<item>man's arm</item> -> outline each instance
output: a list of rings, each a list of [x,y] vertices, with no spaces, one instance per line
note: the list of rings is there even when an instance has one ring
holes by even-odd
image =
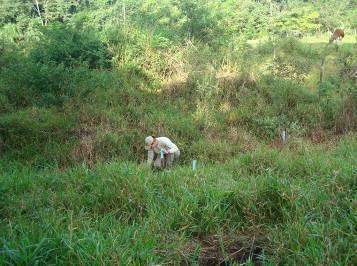
[[[178,147],[169,139],[165,137],[161,137],[163,138],[160,138],[160,143],[164,145],[165,149],[165,153],[168,154],[177,153],[175,152],[179,151]]]
[[[177,152],[179,150],[177,146],[174,144],[172,146],[168,151],[168,153],[172,154],[173,153]]]

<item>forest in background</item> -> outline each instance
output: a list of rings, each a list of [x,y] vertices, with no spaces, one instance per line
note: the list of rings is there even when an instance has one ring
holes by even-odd
[[[355,261],[356,217],[356,155],[357,60],[356,31],[357,4],[352,0],[279,0],[160,0],[0,0],[0,264],[32,265],[67,264],[129,265],[181,264],[186,265],[278,265],[351,265]],[[181,150],[179,165],[167,171],[153,172],[145,166],[144,138],[151,134],[169,136]],[[329,44],[329,39],[336,27],[345,31],[343,40]],[[284,143],[280,138],[281,130],[286,130],[288,138]],[[190,162],[197,159],[197,171],[191,171]]]

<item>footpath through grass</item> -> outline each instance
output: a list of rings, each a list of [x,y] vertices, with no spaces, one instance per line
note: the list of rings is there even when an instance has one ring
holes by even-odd
[[[298,141],[292,141],[280,151],[263,146],[250,153],[238,155],[228,163],[217,165],[199,165],[195,173],[187,166],[180,166],[164,172],[153,172],[145,167],[133,163],[117,162],[96,165],[92,170],[84,166],[62,171],[50,169],[38,171],[2,164],[0,170],[0,265],[94,264],[99,265],[191,264],[216,265],[223,262],[302,265],[351,265],[356,259],[356,160],[357,142],[355,136],[349,136],[331,145],[311,146]]]

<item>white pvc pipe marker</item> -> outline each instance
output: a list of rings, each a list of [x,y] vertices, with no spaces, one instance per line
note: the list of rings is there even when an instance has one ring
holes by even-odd
[[[196,166],[197,162],[196,160],[192,160],[192,170],[195,171],[196,170]]]
[[[284,143],[286,140],[286,131],[285,130],[281,132],[281,138]]]

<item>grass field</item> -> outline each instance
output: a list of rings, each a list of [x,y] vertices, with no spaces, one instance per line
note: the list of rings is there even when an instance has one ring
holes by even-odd
[[[356,259],[356,169],[357,142],[354,134],[331,142],[318,145],[309,143],[302,139],[290,139],[282,149],[276,149],[262,145],[252,152],[239,154],[224,164],[209,164],[199,161],[197,171],[193,172],[187,164],[162,172],[153,172],[144,166],[129,162],[112,161],[107,163],[98,163],[92,170],[84,165],[62,171],[53,169],[35,170],[1,162],[0,174],[0,260],[2,265],[49,265],[58,264],[81,265],[154,265],[158,264],[213,265],[230,262],[236,265],[247,261],[247,265],[274,265],[278,264],[299,265],[352,265]]]
[[[30,40],[12,37],[1,45],[0,66],[0,265],[301,265],[352,265],[356,262],[357,214],[356,61],[357,49],[355,36],[347,35],[340,45],[327,45],[328,36],[316,36],[302,39],[280,38],[273,41],[261,40],[246,41],[245,36],[212,34],[218,40],[178,39],[174,30],[172,42],[150,30],[121,28],[107,20],[108,31],[83,29],[74,25],[50,24]],[[180,164],[166,171],[154,171],[145,165],[144,137],[152,134],[171,138],[181,150]],[[282,143],[279,136],[283,128],[288,134],[288,143]],[[193,159],[198,160],[198,168],[194,172],[189,165]],[[81,24],[90,19],[84,14]],[[101,15],[107,17],[106,7]],[[94,20],[95,27],[101,25]]]

